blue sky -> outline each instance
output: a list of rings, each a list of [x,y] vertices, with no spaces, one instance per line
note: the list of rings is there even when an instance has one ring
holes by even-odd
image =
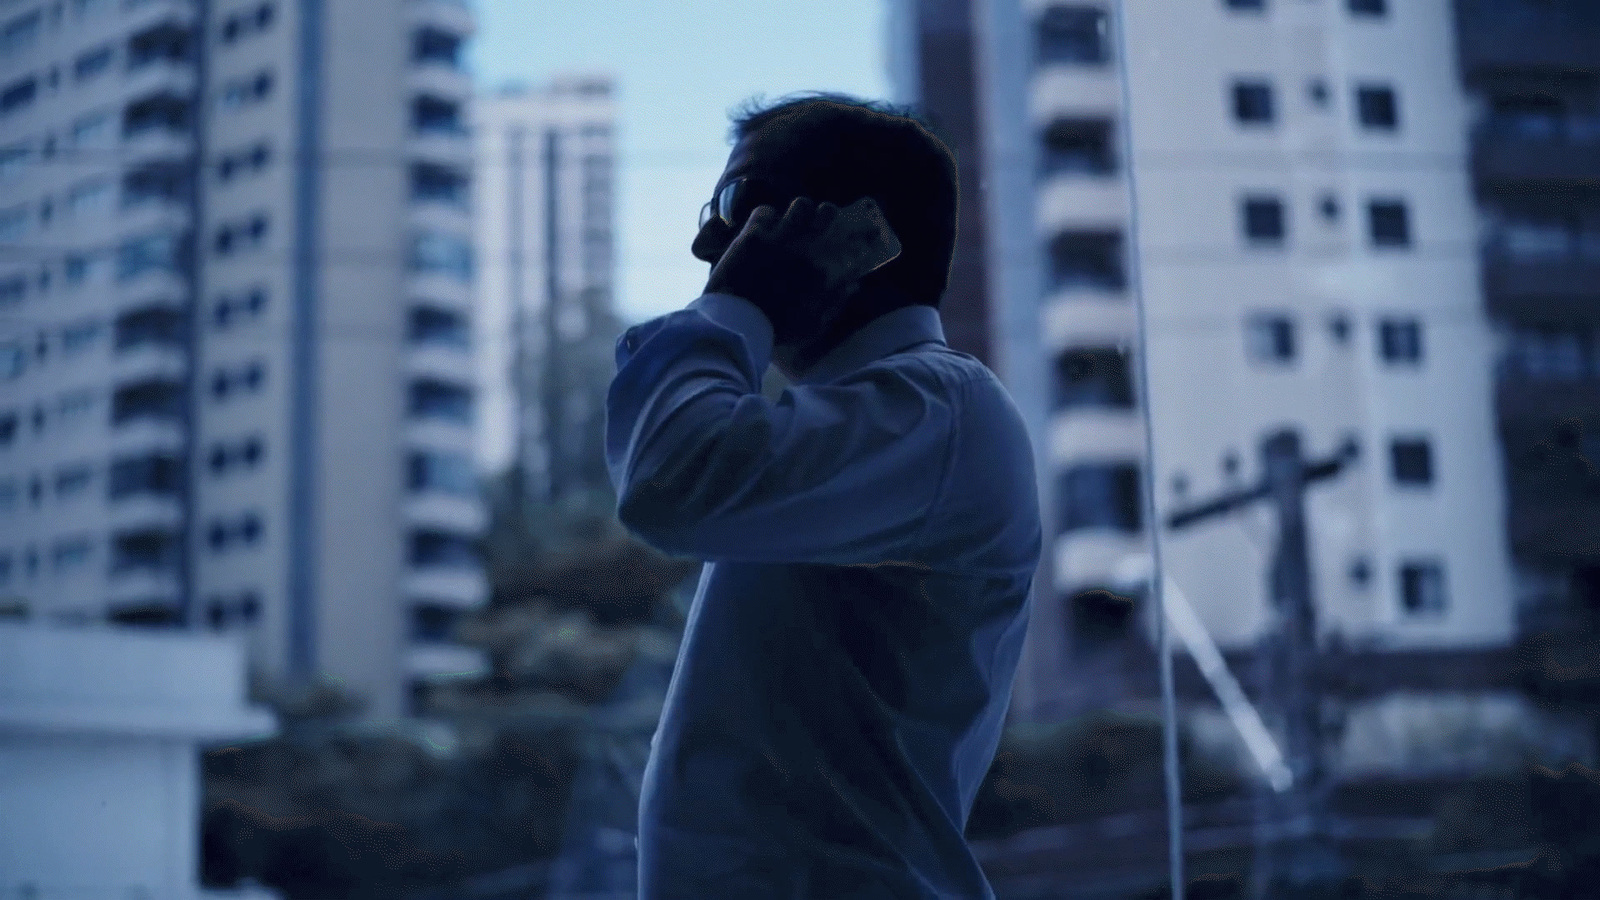
[[[708,267],[688,254],[698,215],[727,159],[728,111],[755,93],[774,98],[796,91],[833,90],[886,99],[891,91],[887,73],[884,0],[598,0],[477,0],[478,31],[471,52],[475,75],[485,88],[514,80],[539,85],[558,72],[612,72],[618,85],[618,309],[624,318],[634,322],[683,307],[699,294]]]

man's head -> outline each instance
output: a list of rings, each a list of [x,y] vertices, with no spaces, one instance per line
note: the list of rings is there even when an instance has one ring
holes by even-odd
[[[832,330],[829,345],[885,312],[912,302],[938,307],[948,283],[956,236],[957,170],[953,152],[928,123],[911,109],[834,94],[810,94],[781,100],[763,109],[752,101],[733,115],[733,150],[716,190],[741,175],[761,179],[776,203],[802,195],[843,207],[865,196],[872,196],[902,243],[901,256],[861,280],[860,303]],[[696,257],[714,265],[737,232],[713,216],[699,231],[691,249]]]

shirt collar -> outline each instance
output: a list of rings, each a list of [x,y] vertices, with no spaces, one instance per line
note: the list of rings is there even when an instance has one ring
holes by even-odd
[[[830,351],[797,379],[795,383],[810,384],[828,383],[866,365],[914,345],[930,341],[946,342],[938,309],[924,304],[910,304],[887,312],[863,326]]]

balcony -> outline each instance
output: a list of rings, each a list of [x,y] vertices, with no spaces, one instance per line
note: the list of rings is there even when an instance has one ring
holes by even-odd
[[[413,678],[429,678],[445,676],[464,676],[486,674],[489,668],[487,653],[482,649],[447,643],[414,643],[406,648],[406,673]]]
[[[1534,318],[1600,322],[1600,258],[1572,254],[1561,256],[1516,256],[1491,246],[1485,250],[1483,259],[1484,285],[1489,311],[1494,316],[1513,319]]]
[[[405,572],[402,591],[408,601],[435,603],[459,609],[469,609],[476,608],[488,600],[489,587],[486,575],[479,569],[435,570],[411,568]]]
[[[109,606],[118,607],[140,605],[177,605],[180,594],[180,580],[175,568],[142,567],[114,571],[108,580],[107,602]]]
[[[193,62],[182,60],[161,58],[148,61],[128,72],[123,83],[125,96],[131,99],[158,93],[177,96],[189,96],[193,93],[196,81]]]
[[[403,516],[408,525],[435,527],[454,531],[480,533],[487,527],[487,513],[482,502],[477,497],[445,493],[438,491],[408,493],[403,502]]]
[[[408,68],[406,79],[407,86],[415,93],[433,95],[459,101],[466,101],[471,97],[473,86],[472,76],[464,69],[434,62],[416,62]]]
[[[127,132],[122,143],[123,159],[131,166],[163,160],[181,161],[189,158],[194,152],[195,142],[191,131],[185,128],[152,126]]]
[[[1600,183],[1600,124],[1586,124],[1578,135],[1559,128],[1549,135],[1531,134],[1507,127],[1484,127],[1476,133],[1473,148],[1474,175],[1481,182],[1510,185],[1523,184],[1533,187],[1555,183]]]
[[[157,528],[175,530],[181,526],[183,519],[182,501],[175,495],[164,495],[149,493],[127,495],[111,501],[108,505],[105,521],[113,530],[139,530],[149,528]]]
[[[150,343],[144,343],[119,350],[113,357],[112,370],[114,382],[121,384],[155,381],[174,382],[181,381],[188,369],[188,355],[181,346]]]
[[[122,31],[136,34],[160,27],[186,28],[192,26],[198,18],[197,4],[192,0],[145,0],[137,5],[126,5],[121,24]]]
[[[470,351],[455,347],[436,344],[409,344],[406,359],[406,373],[410,376],[432,378],[457,383],[471,382],[475,377],[475,369]]]
[[[1459,50],[1462,71],[1469,73],[1500,69],[1522,69],[1533,67],[1571,69],[1590,69],[1600,66],[1600,8],[1582,0],[1557,4],[1532,0],[1458,0],[1455,4]]]
[[[1600,473],[1593,462],[1600,448],[1600,378],[1539,379],[1507,374],[1497,384],[1497,410],[1507,469],[1508,501],[1508,530],[1514,551],[1521,558],[1557,562],[1600,561]]]
[[[408,22],[415,26],[433,26],[445,31],[465,37],[473,33],[475,26],[472,10],[466,0],[411,0],[407,4],[406,14]]]
[[[109,450],[115,455],[133,455],[143,453],[180,453],[185,447],[185,428],[179,421],[141,418],[129,421],[114,429],[111,433]]]

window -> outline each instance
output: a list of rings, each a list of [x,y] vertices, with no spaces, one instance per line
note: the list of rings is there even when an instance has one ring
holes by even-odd
[[[413,127],[417,132],[426,133],[461,134],[465,131],[461,117],[460,107],[457,103],[435,97],[424,95],[416,98],[413,102]]]
[[[267,304],[267,295],[264,288],[254,288],[242,294],[236,295],[223,295],[218,297],[212,308],[212,318],[214,326],[219,329],[227,328],[238,319],[259,317],[264,311]]]
[[[1362,17],[1384,17],[1387,13],[1387,0],[1347,0],[1347,6],[1353,16]]]
[[[11,114],[31,104],[37,96],[37,81],[35,77],[30,76],[12,83],[0,90],[0,115]]]
[[[1263,11],[1266,5],[1265,0],[1225,0],[1225,4],[1230,10],[1245,11]]]
[[[1307,95],[1314,105],[1320,108],[1326,108],[1332,98],[1326,81],[1320,78],[1313,78],[1307,82]]]
[[[232,14],[224,22],[221,28],[220,37],[223,43],[230,44],[259,33],[270,27],[275,17],[275,10],[271,3],[263,3],[256,7]]]
[[[20,417],[17,411],[13,410],[0,411],[0,447],[8,446],[13,443],[18,432]]]
[[[103,332],[100,320],[90,319],[73,323],[63,327],[61,334],[61,347],[63,355],[72,355],[85,351],[98,341]]]
[[[410,384],[408,409],[412,416],[441,419],[464,424],[471,424],[472,398],[470,388],[431,379],[421,379]]]
[[[114,392],[112,403],[112,423],[119,424],[142,418],[177,421],[182,418],[184,394],[180,383],[161,380],[150,380],[118,387]]]
[[[212,472],[219,475],[231,467],[242,465],[246,468],[253,468],[262,460],[264,453],[264,442],[260,436],[253,435],[235,442],[218,442],[213,444],[208,455],[208,464]]]
[[[1107,175],[1116,170],[1112,151],[1111,122],[1103,119],[1062,119],[1051,123],[1046,129],[1043,136],[1042,170],[1044,175],[1063,173],[1090,175]]]
[[[14,341],[0,344],[0,381],[7,381],[19,378],[24,371],[28,352],[20,342]]]
[[[210,384],[211,394],[218,400],[226,399],[232,392],[239,391],[255,392],[264,384],[264,364],[260,361],[255,361],[235,369],[219,368],[214,370]]]
[[[1333,194],[1325,194],[1320,199],[1318,205],[1319,212],[1323,219],[1330,223],[1337,222],[1341,214],[1341,205],[1337,196]]]
[[[122,183],[122,205],[126,208],[151,202],[162,203],[179,203],[186,200],[189,194],[187,169],[182,163],[156,162],[132,169],[125,173]]]
[[[1111,232],[1087,232],[1069,231],[1057,235],[1050,244],[1049,286],[1053,290],[1081,289],[1122,290],[1126,283],[1121,233]]]
[[[18,481],[14,478],[0,479],[0,511],[8,512],[14,510],[19,506],[21,493]]]
[[[1429,560],[1414,560],[1401,563],[1399,574],[1401,600],[1404,611],[1409,614],[1440,614],[1445,610],[1447,601],[1443,566],[1440,562]]]
[[[26,298],[27,284],[27,276],[18,274],[0,278],[0,309],[20,304]]]
[[[86,566],[91,555],[93,544],[88,536],[63,539],[58,541],[52,547],[52,560],[55,571],[64,574],[78,571]]]
[[[138,570],[173,571],[178,564],[181,541],[179,534],[159,529],[142,529],[137,531],[119,533],[113,538],[111,569],[113,573]]]
[[[1600,377],[1600,336],[1580,328],[1547,327],[1520,328],[1512,332],[1510,351],[1507,361],[1510,372],[1520,376],[1539,380],[1566,381]]]
[[[24,142],[0,148],[0,180],[9,180],[18,176],[25,170],[32,159],[33,149],[30,143]]]
[[[66,466],[66,468],[56,469],[56,496],[65,500],[71,496],[76,496],[84,492],[94,478],[94,467],[87,463],[79,463],[74,466]]]
[[[1274,120],[1274,113],[1272,89],[1268,82],[1260,80],[1241,80],[1235,82],[1232,89],[1234,118],[1239,122],[1245,124],[1271,124]]]
[[[66,206],[67,213],[73,217],[79,217],[105,209],[110,197],[110,181],[98,179],[79,183],[71,187],[67,193]]]
[[[274,78],[271,72],[263,70],[252,76],[233,79],[224,85],[218,101],[222,109],[235,110],[256,104],[266,99],[270,94],[274,85]]]
[[[1274,197],[1257,196],[1245,198],[1242,204],[1244,234],[1252,243],[1281,245],[1284,241],[1286,232],[1284,205],[1281,199]]]
[[[168,454],[149,454],[114,459],[109,469],[108,484],[108,496],[113,500],[135,495],[175,496],[182,491],[183,465],[180,457]]]
[[[129,137],[151,130],[180,131],[188,127],[190,116],[189,103],[183,97],[172,94],[156,94],[133,102],[123,111],[123,135]]]
[[[416,200],[441,202],[465,208],[468,202],[468,178],[465,173],[446,166],[428,163],[413,164],[411,171],[411,197]]]
[[[413,452],[408,457],[408,472],[407,485],[410,490],[420,492],[433,491],[474,497],[478,491],[477,479],[473,462],[467,455],[430,452]]]
[[[1120,349],[1113,347],[1070,348],[1057,356],[1054,375],[1053,409],[1092,408],[1131,409],[1134,405],[1134,394],[1128,356]]]
[[[1068,598],[1068,612],[1072,630],[1073,646],[1083,649],[1091,649],[1116,642],[1128,634],[1129,627],[1135,619],[1133,614],[1137,606],[1137,599],[1122,592],[1101,588],[1089,588],[1076,592]]]
[[[76,58],[73,68],[75,79],[80,82],[88,80],[107,71],[111,65],[115,53],[109,44],[86,51]]]
[[[470,332],[466,317],[462,313],[431,306],[416,306],[411,311],[409,325],[409,338],[412,342],[422,344],[437,344],[465,349],[469,348]]]
[[[414,240],[411,257],[411,268],[418,272],[443,274],[465,281],[471,277],[471,246],[467,240],[457,236],[430,232],[419,235]]]
[[[1544,140],[1553,139],[1559,135],[1567,118],[1567,111],[1560,99],[1545,95],[1512,95],[1502,94],[1491,97],[1489,118],[1486,125],[1491,131],[1515,137]]]
[[[72,145],[80,147],[89,146],[110,137],[110,115],[103,112],[97,112],[92,115],[86,115],[72,124]]]
[[[248,545],[256,543],[262,535],[263,526],[260,514],[253,512],[247,512],[235,518],[218,518],[211,521],[206,530],[208,544],[215,553],[225,551],[231,544],[238,543]]]
[[[36,43],[41,31],[42,11],[38,9],[33,10],[10,19],[0,26],[0,58],[16,55],[30,48]]]
[[[249,219],[224,224],[218,228],[213,241],[213,246],[217,255],[227,256],[242,250],[258,248],[263,244],[268,232],[268,220],[264,214],[257,214]]]
[[[422,64],[433,64],[442,65],[453,69],[460,68],[460,55],[461,39],[458,35],[430,27],[424,27],[413,34],[413,61]]]
[[[117,276],[119,281],[129,281],[148,271],[180,272],[180,237],[166,232],[128,239],[119,247]]]
[[[1390,448],[1392,478],[1396,483],[1407,485],[1427,485],[1432,483],[1433,477],[1432,457],[1430,443],[1423,438],[1393,439]]]
[[[1357,88],[1356,95],[1358,120],[1363,127],[1370,130],[1395,130],[1398,126],[1398,106],[1397,95],[1391,87],[1375,85],[1364,85]]]
[[[95,403],[95,393],[89,389],[81,389],[63,393],[60,397],[57,404],[58,410],[57,417],[59,423],[63,426],[73,425],[85,419],[92,410]]]
[[[1141,527],[1141,498],[1138,466],[1132,463],[1100,463],[1074,466],[1061,472],[1057,477],[1058,527],[1061,533],[1082,529],[1111,529],[1126,532],[1138,532]]]
[[[1369,232],[1372,245],[1376,247],[1404,247],[1410,245],[1411,240],[1407,207],[1403,201],[1393,200],[1374,200],[1369,203]]]
[[[1278,314],[1262,314],[1253,316],[1247,321],[1247,351],[1250,358],[1259,361],[1278,363],[1287,363],[1295,358],[1294,322],[1286,316]]]
[[[1414,318],[1384,318],[1379,321],[1379,346],[1382,359],[1388,363],[1418,363],[1422,360],[1421,322]]]
[[[413,606],[411,612],[411,639],[421,642],[442,642],[450,640],[456,623],[461,619],[462,615],[460,611],[451,607],[437,604],[421,603]]]
[[[217,162],[216,173],[219,180],[228,181],[237,175],[257,173],[266,167],[271,158],[270,147],[263,142],[252,147],[226,154]]]
[[[1037,22],[1037,57],[1041,64],[1059,63],[1093,65],[1103,65],[1109,60],[1109,19],[1105,10],[1096,7],[1075,5],[1051,5],[1043,11]]]
[[[0,211],[0,242],[13,242],[25,237],[31,216],[27,205],[22,205]]]
[[[409,561],[411,565],[424,568],[470,568],[478,566],[478,555],[474,540],[470,536],[429,529],[416,531],[410,535],[409,548]]]
[[[142,346],[154,346],[177,347],[183,345],[186,317],[182,311],[166,306],[153,306],[131,311],[120,315],[115,322],[115,348],[120,351]]]

